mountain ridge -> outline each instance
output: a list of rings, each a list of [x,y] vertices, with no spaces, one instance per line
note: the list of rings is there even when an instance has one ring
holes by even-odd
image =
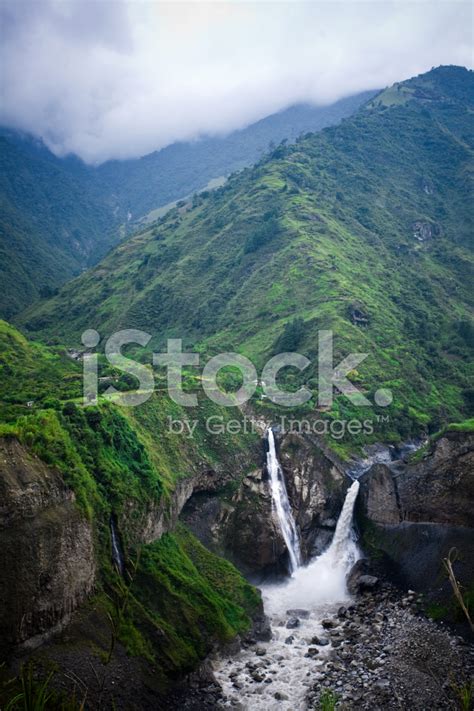
[[[210,180],[239,169],[252,162],[267,149],[271,140],[293,139],[301,132],[310,128],[316,130],[347,115],[374,93],[366,92],[342,100],[326,107],[294,107],[219,139],[209,138],[187,144],[176,144],[137,160],[113,161],[96,168],[87,166],[75,156],[57,157],[39,139],[11,129],[0,129],[0,148],[2,176],[0,180],[0,273],[4,287],[0,299],[0,315],[8,319],[40,298],[53,294],[61,285],[98,261],[131,230],[131,217],[140,218],[151,210],[180,199],[196,190],[204,188]]]
[[[465,276],[473,270],[471,201],[473,73],[461,68],[442,68],[408,81],[424,93],[434,81],[438,98],[418,98],[389,106],[376,104],[364,108],[338,126],[302,138],[290,147],[282,146],[211,194],[196,196],[193,202],[170,211],[167,215],[117,248],[97,267],[64,288],[57,298],[23,315],[19,323],[41,337],[78,342],[82,329],[95,328],[105,335],[122,328],[140,328],[155,335],[154,345],[163,345],[165,337],[183,337],[186,343],[208,354],[236,349],[260,365],[273,354],[284,336],[289,350],[299,349],[315,361],[318,329],[332,329],[337,337],[336,353],[371,352],[371,361],[362,365],[357,376],[369,396],[382,384],[396,393],[390,437],[422,428],[448,417],[462,420],[470,406],[470,375],[468,360],[473,344],[472,296]],[[443,89],[454,75],[462,87],[463,99],[453,97]],[[339,399],[331,412],[333,417],[352,411]],[[312,365],[302,379],[309,381],[316,376]]]

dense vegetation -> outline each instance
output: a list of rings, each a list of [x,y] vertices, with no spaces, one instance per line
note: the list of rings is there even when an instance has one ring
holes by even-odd
[[[216,641],[226,641],[249,628],[251,616],[259,609],[259,597],[232,565],[205,550],[191,534],[182,528],[152,544],[143,544],[143,530],[147,516],[163,505],[165,511],[178,479],[195,475],[201,467],[222,469],[224,459],[230,467],[234,459],[244,463],[250,456],[254,437],[210,437],[201,421],[193,439],[185,439],[167,430],[167,416],[179,417],[185,414],[160,391],[144,406],[133,412],[100,398],[97,406],[82,407],[80,382],[81,364],[73,360],[61,349],[53,349],[30,342],[5,322],[0,322],[0,437],[14,437],[52,468],[58,471],[75,493],[77,506],[93,525],[99,576],[96,597],[91,609],[99,615],[104,631],[97,651],[97,639],[80,639],[107,659],[111,636],[122,642],[129,654],[144,658],[154,665],[158,687],[164,690],[169,679],[194,668]],[[111,518],[115,521],[125,560],[125,578],[120,576],[112,561],[110,531]],[[208,401],[204,404],[209,416],[240,417],[240,413],[219,408]]]
[[[309,121],[310,109],[299,108],[219,142],[205,141],[190,147],[178,146],[126,166],[108,165],[96,174],[97,204],[91,192],[90,170],[75,161],[61,162],[33,143],[4,135],[7,176],[2,186],[7,219],[2,258],[4,281],[3,310],[10,314],[41,293],[43,300],[17,318],[17,323],[43,342],[33,342],[5,321],[0,321],[0,437],[15,438],[61,476],[75,493],[77,507],[93,527],[99,578],[93,598],[81,610],[68,644],[84,645],[107,665],[120,641],[128,654],[150,665],[157,690],[196,667],[216,642],[224,642],[247,630],[260,604],[258,594],[230,564],[209,552],[180,524],[151,543],[144,535],[148,518],[163,514],[183,480],[204,471],[223,475],[222,497],[255,465],[257,436],[229,429],[216,436],[206,430],[206,418],[243,422],[240,409],[220,407],[202,394],[200,373],[188,367],[184,376],[186,390],[200,393],[197,407],[185,408],[168,399],[163,371],[156,371],[156,394],[139,408],[120,407],[120,392],[136,388],[136,379],[110,366],[101,353],[98,404],[82,407],[82,354],[76,350],[83,329],[96,327],[103,338],[124,327],[140,328],[154,335],[147,349],[133,352],[150,365],[152,351],[163,347],[167,337],[179,337],[205,359],[218,352],[236,350],[251,358],[259,369],[272,354],[296,350],[308,356],[312,363],[303,373],[286,373],[282,383],[291,390],[304,383],[315,392],[311,401],[290,413],[331,423],[357,416],[373,422],[373,440],[398,441],[425,431],[472,430],[474,325],[472,318],[472,172],[474,89],[472,72],[447,66],[385,90],[343,124],[272,149],[257,165],[231,177],[224,187],[181,202],[153,225],[121,243],[97,265],[45,300],[62,280],[98,257],[114,238],[105,229],[112,205],[103,181],[115,179],[121,210],[144,210],[197,187],[200,180],[251,161],[272,133],[282,130],[289,115]],[[395,397],[391,406],[360,409],[339,395],[330,409],[317,407],[317,332],[329,328],[335,333],[335,362],[355,351],[370,355],[350,377],[372,403],[379,388],[389,388]],[[250,410],[274,420],[283,412],[264,398],[260,382]],[[371,438],[349,432],[343,442],[336,437],[331,445],[344,455]],[[196,421],[192,438],[170,430],[168,419]],[[113,564],[111,532],[113,522],[124,558],[124,571]],[[240,385],[239,375],[231,368],[221,376],[220,384],[231,391]],[[174,179],[164,187],[152,181],[172,171]],[[103,394],[111,384],[118,391],[112,400]],[[186,173],[177,168],[192,155]],[[217,162],[211,155],[222,145]]]
[[[26,136],[5,130],[0,133],[0,280],[2,287],[0,298],[0,315],[7,318],[39,298],[51,296],[59,286],[86,267],[97,262],[118,239],[114,227],[113,205],[106,202],[98,192],[98,187],[93,175],[78,159],[58,159],[42,144]]]
[[[142,158],[122,161],[111,161],[99,167],[87,166],[73,156],[62,159],[55,156],[39,141],[11,130],[0,130],[0,280],[3,288],[0,297],[0,317],[8,319],[38,299],[50,296],[66,281],[100,260],[111,246],[115,245],[128,230],[130,217],[139,218],[148,212],[205,187],[210,180],[226,175],[255,161],[265,152],[272,141],[293,140],[302,133],[336,123],[351,113],[374,92],[366,92],[325,107],[297,106],[272,116],[226,137],[176,144]]]
[[[317,330],[330,328],[335,334],[335,361],[354,351],[370,354],[351,377],[373,403],[377,388],[391,388],[395,399],[389,408],[373,407],[359,414],[373,417],[376,436],[389,440],[404,439],[424,429],[437,430],[446,422],[468,418],[473,401],[471,368],[474,333],[472,317],[472,195],[474,79],[471,71],[454,67],[443,67],[382,92],[357,114],[340,125],[305,137],[292,146],[280,146],[256,165],[233,177],[225,186],[174,209],[152,226],[119,246],[95,268],[64,287],[57,297],[25,314],[19,322],[35,334],[54,342],[78,342],[82,329],[96,327],[104,337],[123,327],[138,327],[156,336],[149,346],[162,346],[166,337],[180,337],[206,355],[238,349],[260,367],[268,357],[283,348],[296,348],[310,358],[313,364],[299,376],[289,375],[286,381],[297,387],[304,380],[313,390],[316,384]],[[325,418],[351,417],[358,411],[341,396]],[[304,410],[314,412],[314,399]],[[268,409],[266,401],[256,405]]]

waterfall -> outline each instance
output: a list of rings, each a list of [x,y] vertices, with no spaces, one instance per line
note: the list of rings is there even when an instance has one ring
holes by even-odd
[[[298,534],[288,497],[286,486],[282,470],[277,457],[273,430],[269,427],[267,435],[268,439],[267,468],[270,478],[271,487],[272,505],[278,519],[281,532],[289,554],[290,569],[290,573],[293,574],[301,564],[301,554]]]
[[[353,509],[359,489],[359,483],[356,479],[352,484],[346,495],[345,501],[338,520],[333,540],[327,549],[307,566],[299,568],[285,587],[274,590],[278,598],[273,601],[282,611],[285,607],[298,607],[311,609],[315,605],[339,602],[347,598],[346,578],[352,566],[360,556],[358,548],[354,538],[352,523]]]
[[[307,653],[309,640],[327,638],[329,645],[318,645],[318,660],[327,659],[331,652],[331,640],[321,623],[324,618],[334,615],[339,606],[350,598],[346,585],[346,576],[359,555],[352,528],[353,509],[359,488],[359,481],[354,481],[348,491],[337,524],[332,542],[325,551],[308,565],[298,567],[292,576],[283,583],[272,583],[261,586],[266,614],[270,617],[272,628],[272,640],[266,645],[265,666],[257,670],[263,681],[257,682],[248,669],[255,669],[256,657],[254,648],[244,649],[237,658],[224,659],[216,670],[216,678],[222,686],[227,699],[224,708],[231,709],[237,707],[247,711],[286,711],[307,709],[306,696],[313,684],[317,662]],[[273,463],[276,474],[277,466],[272,435],[269,430],[269,464]],[[289,629],[287,623],[290,617],[298,617],[299,623]],[[264,683],[271,678],[272,684]]]
[[[359,481],[355,480],[347,492],[343,507],[338,520],[334,536],[330,546],[316,561],[326,558],[332,567],[340,569],[346,575],[356,560],[359,556],[357,546],[354,539],[352,525],[353,511],[360,485]]]
[[[112,559],[115,566],[118,572],[123,576],[125,571],[125,567],[122,553],[121,548],[116,529],[116,528],[113,516],[110,519],[111,542],[112,544]]]

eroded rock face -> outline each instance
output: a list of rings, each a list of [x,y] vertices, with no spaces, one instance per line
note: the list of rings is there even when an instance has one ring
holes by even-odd
[[[320,443],[317,438],[307,434],[288,433],[281,438],[279,444],[279,456],[287,484],[288,492],[297,525],[300,531],[303,550],[305,557],[322,552],[331,540],[343,504],[349,481],[344,472],[342,465],[333,454]]]
[[[5,649],[15,645],[35,646],[68,621],[69,616],[84,600],[93,588],[95,576],[94,544],[91,525],[76,507],[74,493],[65,485],[60,474],[50,469],[14,440],[0,440],[0,646]]]
[[[470,584],[474,575],[474,436],[468,433],[448,432],[437,441],[428,455],[420,463],[410,464],[396,463],[375,465],[360,478],[361,486],[356,511],[368,550],[383,552],[390,571],[403,583],[422,591],[435,590],[442,596],[451,592],[443,571],[442,560],[453,546],[458,550],[460,558],[456,566],[456,572],[462,583]]]

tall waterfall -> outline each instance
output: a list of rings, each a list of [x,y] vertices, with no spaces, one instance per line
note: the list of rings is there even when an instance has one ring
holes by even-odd
[[[277,457],[273,431],[270,427],[267,434],[268,438],[267,467],[270,478],[271,485],[272,505],[277,516],[281,532],[289,554],[290,568],[290,573],[293,574],[301,564],[301,554],[298,534],[288,497],[286,486],[282,470]]]

